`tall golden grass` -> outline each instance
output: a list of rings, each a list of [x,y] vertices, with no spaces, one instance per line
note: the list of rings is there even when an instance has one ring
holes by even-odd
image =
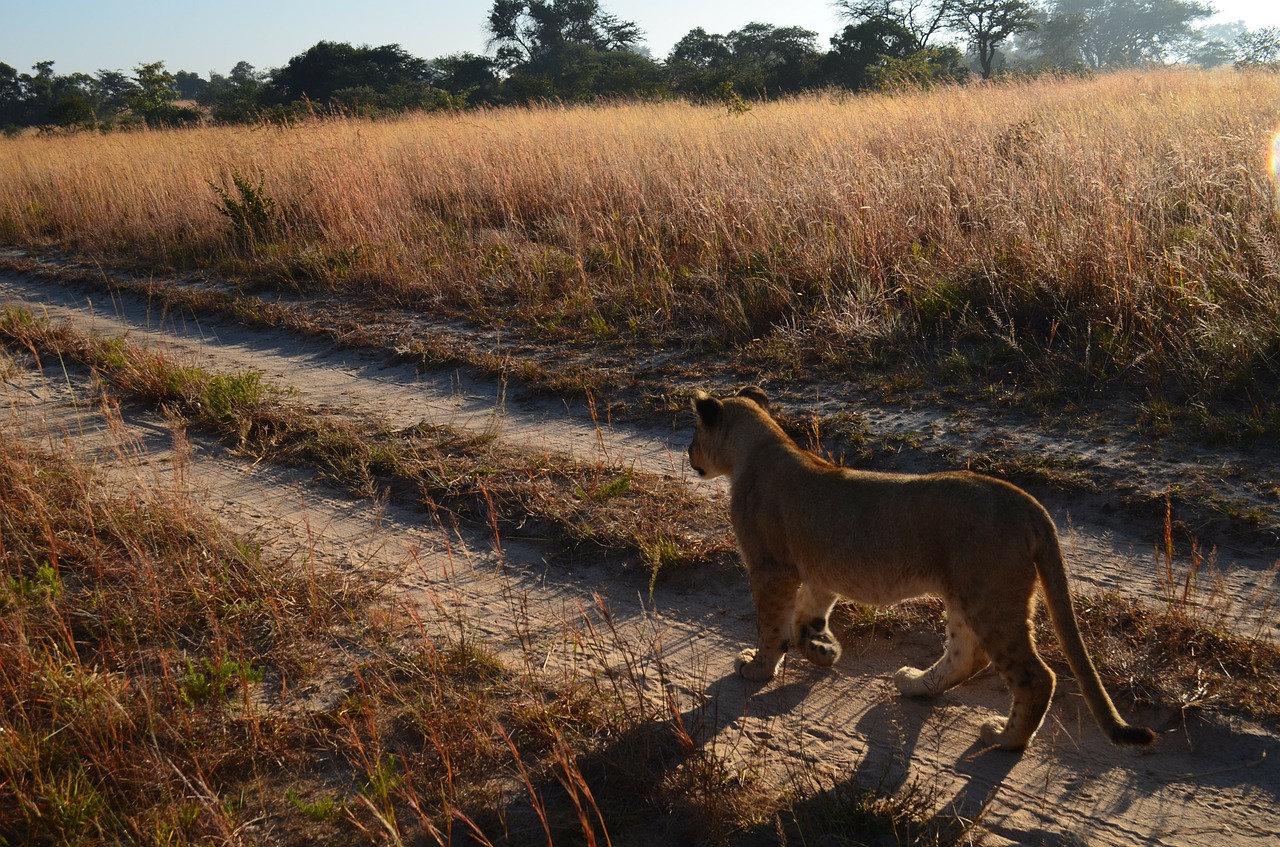
[[[412,116],[392,121],[326,120],[289,127],[237,127],[16,139],[0,142],[0,239],[21,246],[52,246],[155,266],[198,266],[388,297],[482,320],[500,318],[601,334],[666,338],[692,332],[720,343],[746,341],[783,327],[807,354],[831,365],[866,360],[921,337],[997,344],[1013,360],[1076,362],[1089,374],[1130,374],[1214,396],[1276,385],[1270,357],[1280,352],[1280,225],[1265,156],[1280,119],[1280,75],[1158,70],[1082,79],[1049,79],[891,95],[810,97],[758,105],[744,116],[686,103],[633,103],[570,109],[551,107]],[[275,205],[269,227],[248,240],[220,210],[215,185],[232,193],[237,175]]]

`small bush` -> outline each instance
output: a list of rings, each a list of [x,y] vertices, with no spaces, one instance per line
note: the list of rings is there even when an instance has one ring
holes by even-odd
[[[220,199],[215,208],[229,223],[229,237],[241,249],[250,249],[257,245],[277,240],[281,229],[276,202],[266,193],[264,185],[265,177],[260,173],[256,183],[233,169],[230,176],[232,185],[229,189],[212,182],[208,184]]]

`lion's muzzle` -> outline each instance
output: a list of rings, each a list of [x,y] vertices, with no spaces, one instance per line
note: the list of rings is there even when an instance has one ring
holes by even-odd
[[[688,448],[689,460],[691,468],[696,472],[699,477],[706,477],[707,475],[705,469],[699,466],[696,461],[694,453],[694,444],[691,443]]]

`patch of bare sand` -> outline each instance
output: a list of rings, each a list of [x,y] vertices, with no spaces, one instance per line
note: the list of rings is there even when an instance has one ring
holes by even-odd
[[[1280,770],[1276,738],[1243,721],[1194,720],[1147,751],[1122,750],[1107,744],[1064,679],[1044,729],[1029,751],[1018,757],[976,746],[980,722],[1008,705],[1004,687],[990,672],[932,702],[907,701],[895,694],[888,676],[900,665],[930,663],[941,645],[931,634],[846,639],[846,651],[834,671],[821,671],[791,659],[779,679],[761,689],[732,676],[732,656],[755,637],[749,593],[739,574],[686,575],[660,584],[650,598],[641,574],[621,574],[590,561],[549,565],[538,544],[510,541],[497,550],[492,538],[433,526],[426,516],[410,508],[350,500],[319,485],[306,473],[248,464],[210,444],[178,438],[162,420],[102,415],[75,385],[75,379],[11,371],[4,383],[4,438],[32,438],[85,453],[128,485],[170,486],[277,548],[359,576],[372,568],[396,573],[406,602],[437,622],[482,637],[509,659],[567,678],[607,666],[626,667],[654,696],[671,702],[692,731],[745,770],[785,783],[807,765],[826,773],[830,786],[800,802],[817,807],[851,781],[892,789],[913,783],[933,792],[938,814],[980,819],[994,843],[1218,845],[1275,843],[1280,831]],[[254,366],[303,392],[333,377],[318,371],[353,369],[333,362],[336,351],[284,366],[269,365],[272,350],[297,341],[275,338],[251,350]],[[366,376],[351,383],[361,401],[384,395],[386,383]],[[614,460],[628,461],[626,450],[609,441]],[[220,369],[243,367],[217,357]],[[1099,532],[1100,548],[1116,546]]]

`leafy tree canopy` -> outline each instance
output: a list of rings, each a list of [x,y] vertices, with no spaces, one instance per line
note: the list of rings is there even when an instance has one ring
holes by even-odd
[[[430,78],[430,66],[425,60],[412,56],[396,44],[374,47],[327,41],[321,41],[271,74],[271,85],[279,101],[285,103],[303,99],[328,104],[340,91],[363,88],[378,90],[401,86],[425,86]]]
[[[501,67],[510,68],[536,61],[564,51],[571,46],[587,46],[603,51],[621,50],[633,47],[640,39],[641,31],[634,22],[623,21],[602,11],[597,0],[495,0],[487,21],[491,47],[496,47],[496,60]]]
[[[954,0],[945,18],[947,25],[964,35],[978,60],[981,76],[985,79],[990,78],[999,45],[1010,37],[1036,28],[1035,9],[1027,0]]]
[[[710,34],[700,27],[690,31],[674,46],[666,63],[673,85],[678,91],[705,96],[730,83],[747,93],[757,95],[790,93],[821,85],[821,53],[817,50],[815,32],[799,27],[781,27],[754,22],[725,35]]]
[[[1196,23],[1214,14],[1211,5],[1193,0],[1050,0],[1044,8],[1049,19],[1062,22],[1056,31],[1064,40],[1059,49],[1068,55],[1074,54],[1089,67],[1096,69],[1131,66],[1149,62],[1162,62],[1190,53],[1198,36]]]

